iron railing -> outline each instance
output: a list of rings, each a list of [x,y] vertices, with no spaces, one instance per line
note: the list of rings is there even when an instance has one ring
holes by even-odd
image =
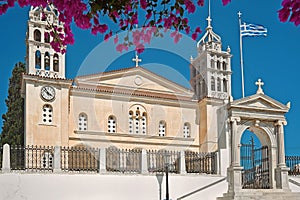
[[[91,148],[83,146],[79,146],[81,147],[61,147],[61,168],[63,171],[76,172],[98,172],[99,168],[99,149],[95,148]]]
[[[11,170],[16,170],[37,171],[52,171],[53,169],[54,159],[53,155],[54,151],[54,148],[49,146],[25,146],[27,147],[12,145],[14,146],[10,146],[10,164]]]
[[[176,151],[172,151],[160,150],[159,151],[155,150],[148,150],[147,152],[148,170],[150,173],[159,172],[164,172],[165,170],[166,165],[165,158],[167,156],[169,156],[168,167],[170,173],[179,173],[179,172],[180,152]]]
[[[124,172],[133,173],[140,173],[141,171],[142,150],[140,149],[123,149],[113,148],[111,147],[106,149],[106,170],[110,172],[119,172],[126,173]]]
[[[216,174],[217,172],[217,156],[216,152],[199,153],[197,152],[186,151],[185,153],[185,157],[186,169],[187,173],[199,173]]]
[[[291,168],[290,169],[288,173],[290,174],[288,175],[300,175],[300,156],[285,156],[286,163],[287,167]]]
[[[256,148],[255,150],[253,140],[251,144],[242,144],[241,149],[241,165],[243,166],[242,175],[242,184],[243,184],[242,188],[245,189],[269,189],[270,187],[270,177],[269,172],[270,174],[269,161],[269,155],[268,146],[264,146]]]

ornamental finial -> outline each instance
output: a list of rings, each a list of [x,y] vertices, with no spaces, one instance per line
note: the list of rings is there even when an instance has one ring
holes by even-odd
[[[139,58],[137,52],[136,52],[135,56],[136,57],[131,60],[137,64],[134,66],[138,67],[139,66],[139,62],[143,61],[140,59]]]
[[[260,80],[262,79],[257,79],[259,80],[255,83],[258,87],[257,94],[264,94],[263,89],[262,91],[262,87],[264,84],[265,83]]]

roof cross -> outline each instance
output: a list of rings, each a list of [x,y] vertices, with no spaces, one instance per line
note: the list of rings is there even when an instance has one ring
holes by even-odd
[[[262,79],[258,79],[258,81],[254,84],[258,86],[257,94],[264,94],[264,93],[261,86],[265,85],[263,84],[265,83],[260,80]]]
[[[140,59],[139,58],[137,53],[136,52],[135,58],[134,58],[131,60],[137,64],[134,66],[138,67],[139,66],[139,62],[143,61]]]

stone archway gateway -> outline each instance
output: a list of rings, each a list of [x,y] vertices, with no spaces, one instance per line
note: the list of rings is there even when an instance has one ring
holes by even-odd
[[[270,200],[270,195],[274,194],[276,198],[275,191],[280,192],[280,196],[288,194],[286,199],[291,199],[288,197],[292,196],[289,187],[288,180],[288,169],[285,163],[284,138],[284,127],[287,123],[284,115],[290,110],[290,103],[285,105],[265,95],[261,87],[263,84],[260,79],[255,83],[258,87],[257,93],[251,96],[236,100],[230,102],[228,106],[229,141],[230,147],[230,165],[227,170],[228,182],[228,192],[218,199],[246,199],[255,196],[259,196],[262,200],[266,195]],[[260,168],[264,167],[263,172],[259,168],[261,177],[251,177],[259,183],[249,182],[245,184],[245,171],[241,163],[241,151],[242,147],[241,140],[242,134],[247,130],[248,130],[255,134],[259,139],[263,148],[258,151],[264,156],[261,156],[263,160],[256,167]]]

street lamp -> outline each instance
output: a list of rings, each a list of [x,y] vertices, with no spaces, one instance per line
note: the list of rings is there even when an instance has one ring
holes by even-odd
[[[170,160],[170,156],[171,156],[169,152],[166,152],[164,158],[165,164],[166,180],[166,200],[169,200],[169,186],[168,179],[168,175]]]

